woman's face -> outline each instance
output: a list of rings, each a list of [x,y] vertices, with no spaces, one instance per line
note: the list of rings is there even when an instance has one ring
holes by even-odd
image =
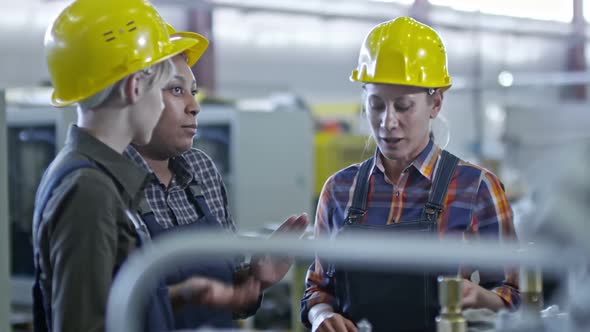
[[[176,70],[176,74],[173,78],[164,88],[163,92],[164,110],[153,132],[152,138],[149,144],[143,147],[142,150],[159,158],[170,158],[181,154],[191,148],[197,128],[197,115],[200,111],[200,106],[195,99],[197,91],[197,86],[195,78],[183,55],[178,55],[172,59]]]
[[[429,97],[426,88],[387,84],[377,84],[369,83],[364,86],[365,92],[365,110],[371,128],[372,134],[383,156],[391,160],[406,162],[412,162],[429,143],[430,125],[430,120],[437,116],[442,104],[442,94],[438,91]]]

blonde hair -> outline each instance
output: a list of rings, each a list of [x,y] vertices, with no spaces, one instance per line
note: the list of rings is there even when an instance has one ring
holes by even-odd
[[[147,83],[144,89],[148,90],[154,87],[170,80],[175,75],[175,68],[171,59],[167,59],[156,64],[141,70],[133,74],[127,76],[110,86],[90,97],[78,103],[78,107],[83,111],[114,105],[124,104],[125,100],[125,93],[123,90],[124,85],[130,77],[135,74],[140,74],[147,78]]]

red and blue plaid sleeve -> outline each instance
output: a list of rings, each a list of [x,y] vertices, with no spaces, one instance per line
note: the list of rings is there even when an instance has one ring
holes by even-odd
[[[513,215],[502,184],[495,175],[486,170],[483,170],[479,187],[476,198],[475,206],[471,228],[471,231],[479,235],[479,237],[496,238],[501,242],[512,242],[517,240],[515,229],[513,223]],[[498,280],[497,283],[491,283],[491,290],[499,296],[509,308],[516,308],[520,303],[520,292],[518,288],[518,275],[516,269],[505,267],[504,280]],[[482,281],[486,276],[481,275]]]
[[[312,326],[308,320],[308,311],[315,305],[321,303],[330,304],[334,309],[337,305],[334,293],[334,278],[329,276],[320,258],[316,256],[314,263],[309,267],[305,281],[305,288],[304,295],[301,301],[301,319],[304,325],[308,327]],[[331,225],[332,213],[332,199],[331,190],[333,183],[333,178],[329,178],[326,182],[320,196],[317,207],[314,228],[314,236],[316,241],[321,241],[326,239],[330,234],[332,229]]]

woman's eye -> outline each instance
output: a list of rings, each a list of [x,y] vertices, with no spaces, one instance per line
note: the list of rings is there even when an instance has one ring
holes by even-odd
[[[369,107],[374,110],[382,110],[385,108],[385,104],[382,99],[378,98],[374,97],[376,98],[370,98],[369,101]]]
[[[410,105],[402,104],[395,104],[394,106],[396,111],[403,112],[408,111],[411,107]]]
[[[181,87],[174,87],[172,88],[171,89],[171,90],[174,96],[175,95],[182,95],[184,91],[183,90]]]

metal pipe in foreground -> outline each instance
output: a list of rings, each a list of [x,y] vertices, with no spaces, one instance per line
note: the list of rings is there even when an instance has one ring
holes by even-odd
[[[549,247],[537,247],[520,250],[517,245],[500,245],[496,242],[488,242],[482,241],[476,244],[467,244],[460,241],[449,239],[436,240],[392,234],[364,236],[358,235],[353,238],[344,238],[338,241],[316,241],[302,240],[292,237],[284,237],[267,240],[229,237],[218,234],[198,232],[187,232],[167,237],[163,237],[131,255],[125,265],[121,268],[113,285],[107,308],[107,331],[124,331],[131,332],[140,331],[143,320],[143,309],[151,290],[155,289],[158,279],[163,277],[165,272],[187,264],[193,263],[206,255],[233,255],[240,253],[290,255],[300,258],[313,258],[316,253],[325,259],[333,261],[343,261],[358,264],[379,266],[383,270],[401,266],[412,268],[420,268],[452,266],[463,264],[475,265],[481,268],[494,268],[523,265],[541,267],[548,273],[558,273],[580,262],[580,255],[572,251],[559,250]]]

